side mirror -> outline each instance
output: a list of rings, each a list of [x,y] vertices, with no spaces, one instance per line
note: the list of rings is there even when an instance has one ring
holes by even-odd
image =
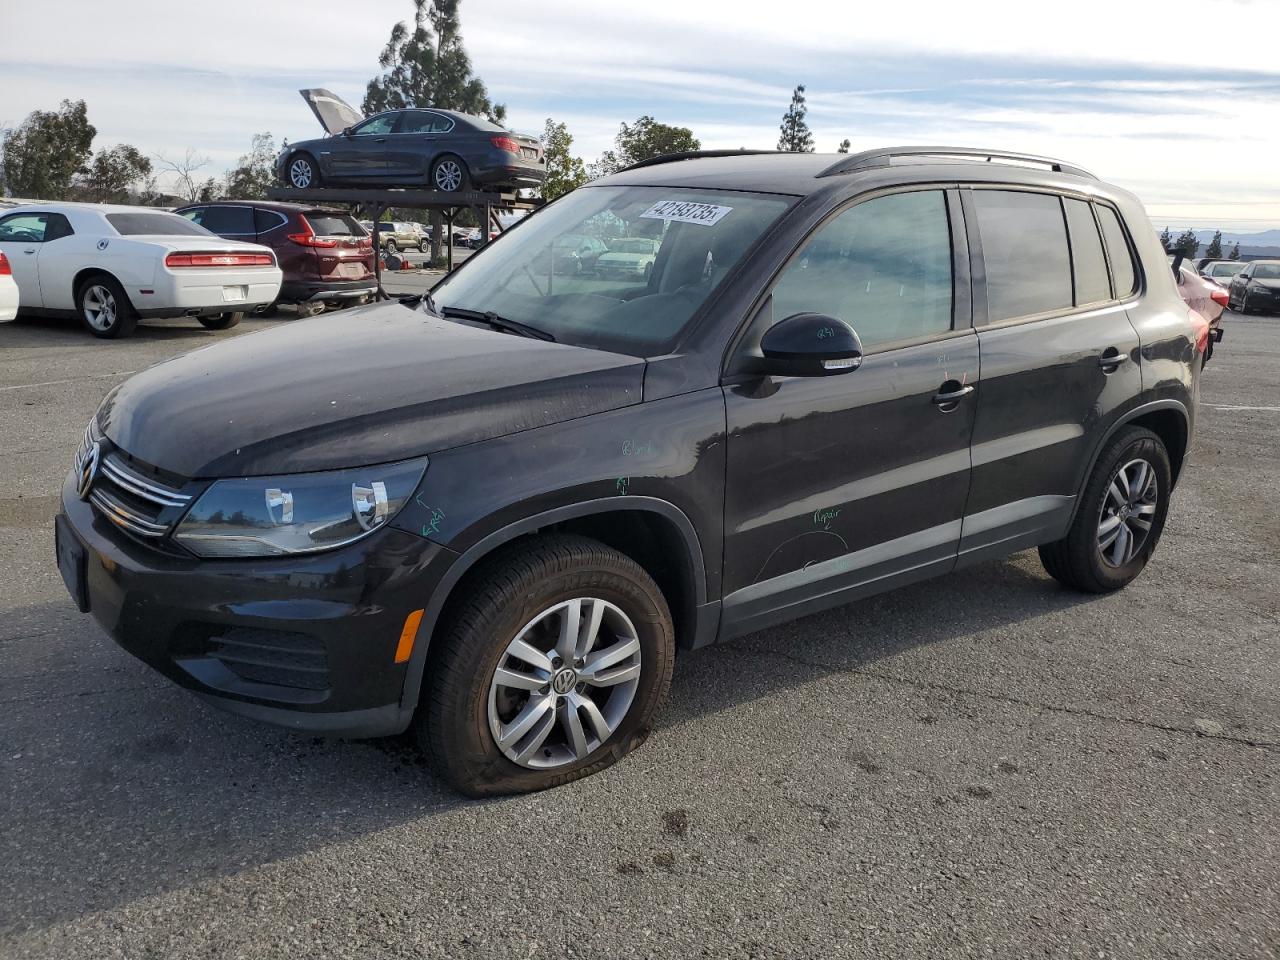
[[[352,130],[353,129],[349,126],[342,129],[340,133],[341,136],[350,139],[353,135]]]
[[[761,338],[761,348],[764,358],[764,373],[788,376],[829,376],[853,371],[861,365],[863,354],[862,345],[855,331],[845,322],[827,315],[815,313],[800,313],[785,318],[769,329]]]

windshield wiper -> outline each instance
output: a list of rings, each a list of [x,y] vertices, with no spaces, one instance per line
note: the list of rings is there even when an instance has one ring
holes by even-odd
[[[446,306],[438,309],[438,315],[447,318],[455,318],[475,321],[487,324],[493,329],[515,334],[529,338],[555,342],[556,338],[551,333],[523,323],[505,318],[491,311],[482,311]]]

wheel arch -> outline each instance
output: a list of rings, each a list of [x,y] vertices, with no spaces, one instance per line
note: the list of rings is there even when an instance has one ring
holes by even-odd
[[[1084,489],[1092,475],[1098,459],[1109,441],[1124,427],[1139,426],[1150,430],[1158,436],[1164,444],[1169,456],[1173,481],[1175,486],[1185,459],[1190,440],[1190,417],[1184,404],[1174,399],[1162,399],[1137,406],[1113,423],[1096,445],[1077,489],[1076,510],[1083,498]]]
[[[109,278],[116,283],[124,297],[128,308],[136,311],[136,307],[130,299],[126,286],[117,275],[110,270],[99,266],[89,266],[78,269],[72,278],[71,288],[72,292],[73,309],[78,317],[81,312],[79,297],[81,288],[91,277],[99,275]]]
[[[402,690],[401,713],[408,716],[416,708],[437,630],[448,621],[451,603],[462,595],[481,561],[494,557],[523,539],[548,532],[572,532],[595,538],[634,559],[654,578],[667,599],[681,647],[699,646],[713,639],[719,623],[719,604],[707,602],[705,562],[696,529],[684,512],[670,502],[656,498],[627,496],[596,499],[536,513],[489,533],[461,553],[429,597]]]

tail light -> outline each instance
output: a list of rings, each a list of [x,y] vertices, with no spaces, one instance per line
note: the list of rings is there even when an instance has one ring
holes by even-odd
[[[358,246],[365,249],[372,248],[373,243],[371,236],[365,236],[358,239]]]
[[[1219,287],[1211,292],[1211,300],[1225,308],[1229,306],[1230,295],[1228,291]]]
[[[165,261],[166,267],[175,268],[200,267],[214,267],[275,266],[274,257],[268,253],[189,252],[167,254]]]
[[[513,153],[518,154],[520,150],[520,146],[514,139],[504,136],[496,136],[491,138],[491,144],[495,147],[502,150]]]
[[[338,246],[338,240],[331,238],[321,238],[316,235],[312,226],[304,215],[300,215],[299,220],[304,228],[303,232],[289,234],[288,239],[297,244],[308,247],[333,248]]]
[[[12,276],[12,271],[11,266],[3,251],[0,251],[0,276]]]

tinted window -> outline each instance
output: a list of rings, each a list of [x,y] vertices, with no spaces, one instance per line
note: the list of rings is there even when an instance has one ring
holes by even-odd
[[[1280,279],[1280,264],[1274,263],[1259,263],[1254,266],[1252,273],[1253,278],[1264,279]]]
[[[453,126],[452,121],[440,115],[422,111],[410,111],[404,114],[399,133],[441,133],[446,132]]]
[[[1075,287],[1075,303],[1082,305],[1111,299],[1110,282],[1101,240],[1089,203],[1079,200],[1063,198],[1070,237]]]
[[[352,218],[331,213],[313,212],[305,215],[314,232],[318,236],[363,236],[364,232]]]
[[[394,126],[399,114],[391,113],[382,115],[373,118],[353,128],[354,135],[377,135],[390,133]]]
[[[1049,311],[1070,308],[1073,304],[1072,278],[1066,231],[1061,203],[1058,197],[1045,194],[991,190],[974,190],[972,194],[977,211],[986,277],[989,323]]]
[[[48,242],[73,235],[74,231],[66,217],[61,214],[53,213],[48,215],[45,241]]]
[[[114,213],[105,215],[107,222],[121,235],[212,236],[211,232],[181,216],[168,213]]]
[[[22,213],[9,215],[0,220],[0,241],[27,242],[44,242],[48,215],[44,214]]]
[[[773,316],[776,321],[800,312],[816,312],[838,317],[853,327],[868,350],[878,344],[941,333],[951,329],[952,301],[952,253],[944,193],[938,190],[890,195],[860,203],[835,217],[810,237],[780,279],[773,292]]]
[[[253,210],[249,207],[235,206],[210,206],[197,208],[184,212],[183,216],[213,233],[224,236],[233,235],[251,235],[255,233]]]
[[[262,234],[270,231],[286,223],[287,219],[284,215],[274,211],[259,209],[254,209],[254,223],[257,233]]]
[[[1116,212],[1109,207],[1099,205],[1096,207],[1111,264],[1115,291],[1118,298],[1126,297],[1133,292],[1136,286],[1136,271],[1125,235]]]

